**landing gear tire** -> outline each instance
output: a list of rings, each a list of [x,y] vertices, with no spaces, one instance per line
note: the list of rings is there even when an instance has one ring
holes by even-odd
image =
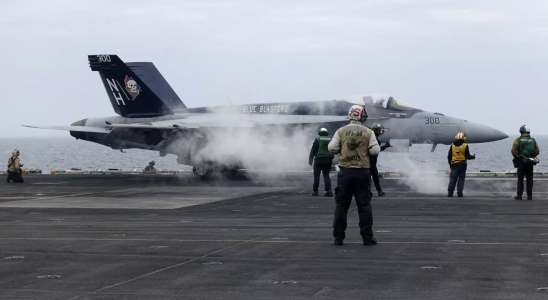
[[[201,162],[203,163],[198,163],[197,165],[193,166],[193,173],[201,179],[205,179],[209,178],[212,174],[213,173],[213,169],[211,165]]]

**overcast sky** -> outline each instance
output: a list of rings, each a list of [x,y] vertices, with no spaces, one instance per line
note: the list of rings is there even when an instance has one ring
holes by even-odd
[[[114,115],[112,107],[97,73],[90,70],[87,63],[87,54],[117,54],[125,61],[153,61],[188,107],[224,105],[228,96],[235,103],[325,100],[363,93],[379,93],[388,94],[428,111],[434,111],[488,125],[514,135],[522,124],[530,124],[533,134],[548,134],[545,117],[547,111],[548,17],[548,1],[469,0],[447,1],[436,0],[286,1],[150,1],[0,0],[0,121],[0,136],[39,136],[69,133],[23,128],[19,124],[50,125],[67,125],[82,118]]]

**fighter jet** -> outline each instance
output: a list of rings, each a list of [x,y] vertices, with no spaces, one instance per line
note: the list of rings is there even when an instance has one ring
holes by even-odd
[[[224,174],[234,175],[237,170],[245,167],[236,160],[217,161],[201,151],[210,141],[211,132],[241,128],[260,130],[274,126],[287,128],[307,126],[317,128],[323,127],[332,132],[348,123],[348,112],[350,107],[355,104],[365,105],[369,117],[365,125],[370,126],[374,123],[380,123],[386,128],[382,139],[401,142],[404,152],[413,144],[433,144],[432,152],[438,144],[450,145],[458,132],[466,132],[468,143],[483,143],[504,139],[509,136],[490,127],[437,113],[427,112],[390,96],[372,95],[311,102],[267,103],[210,107],[187,108],[153,64],[149,62],[125,63],[116,55],[88,55],[90,69],[99,73],[114,110],[118,116],[88,118],[73,123],[69,126],[42,126],[22,125],[28,127],[69,131],[72,137],[108,146],[114,149],[142,149],[159,151],[161,157],[171,153],[177,156],[177,163],[193,166],[194,173],[200,177],[205,178],[218,171]]]

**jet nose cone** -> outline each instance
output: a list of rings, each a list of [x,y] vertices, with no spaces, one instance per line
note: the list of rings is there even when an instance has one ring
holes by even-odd
[[[480,124],[471,122],[464,121],[461,127],[462,131],[467,134],[467,142],[472,143],[479,143],[496,141],[504,139],[509,137],[508,135],[498,130],[485,125]]]

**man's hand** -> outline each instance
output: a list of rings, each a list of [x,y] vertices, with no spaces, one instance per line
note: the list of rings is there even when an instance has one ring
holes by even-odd
[[[388,147],[392,147],[392,146],[389,141],[387,143],[386,141],[385,147],[390,148]]]
[[[472,155],[473,158],[471,159],[475,159],[476,157],[475,153],[474,155]]]

